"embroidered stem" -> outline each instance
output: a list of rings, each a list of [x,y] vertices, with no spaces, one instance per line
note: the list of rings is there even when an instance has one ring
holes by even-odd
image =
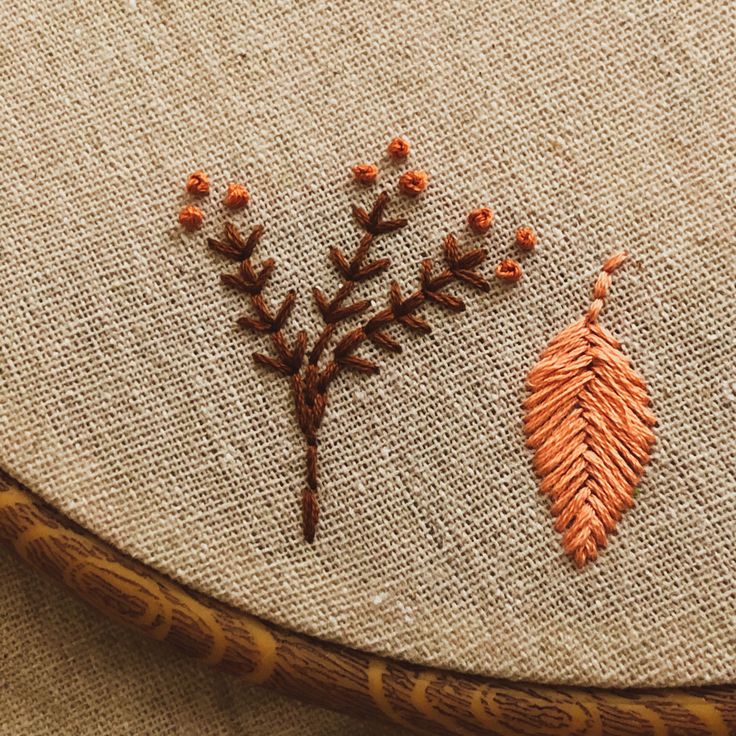
[[[296,291],[290,291],[277,310],[271,310],[261,294],[275,266],[272,258],[262,262],[259,270],[250,259],[264,229],[256,226],[245,241],[233,225],[225,225],[225,241],[208,239],[210,247],[225,256],[239,262],[238,273],[221,276],[223,283],[248,295],[255,317],[243,316],[238,319],[238,325],[254,332],[270,334],[275,356],[253,353],[255,362],[290,379],[296,419],[306,443],[306,487],[302,494],[302,521],[304,538],[308,543],[314,541],[319,515],[318,490],[318,435],[327,404],[329,386],[343,370],[367,374],[377,373],[379,369],[375,363],[354,353],[367,340],[385,351],[401,352],[401,344],[385,330],[395,323],[426,334],[432,328],[418,313],[424,302],[431,301],[455,313],[465,309],[464,301],[444,290],[453,282],[463,282],[483,291],[489,291],[489,282],[475,270],[488,255],[479,247],[461,255],[455,236],[449,233],[444,242],[444,267],[434,276],[432,260],[422,261],[418,287],[405,298],[396,282],[390,285],[387,305],[361,324],[338,339],[324,368],[320,364],[339,323],[364,313],[371,307],[368,300],[350,299],[358,285],[384,272],[391,265],[388,258],[367,260],[371,247],[378,236],[398,230],[406,225],[406,219],[385,220],[383,214],[390,197],[385,192],[379,195],[369,212],[354,205],[353,214],[364,233],[352,258],[348,259],[338,247],[330,248],[330,257],[342,280],[333,297],[329,298],[315,287],[313,296],[325,323],[307,355],[307,333],[301,330],[290,345],[282,331],[296,300]]]
[[[369,300],[354,300],[347,304],[346,300],[352,295],[357,285],[379,275],[390,266],[390,260],[386,258],[366,262],[372,245],[377,236],[399,230],[406,225],[406,219],[384,220],[383,214],[389,198],[385,192],[378,196],[370,212],[353,206],[353,213],[364,232],[356,251],[350,261],[338,247],[330,248],[330,257],[335,267],[343,279],[334,296],[329,300],[319,288],[313,288],[313,296],[325,323],[310,352],[303,380],[299,377],[292,383],[296,417],[307,444],[306,468],[307,472],[307,486],[302,495],[302,520],[305,541],[313,542],[319,515],[317,475],[318,433],[327,402],[327,388],[339,371],[339,366],[333,362],[320,371],[319,364],[337,324],[366,311],[370,306]]]
[[[593,295],[594,299],[590,306],[586,315],[587,322],[593,322],[597,321],[599,315],[612,282],[611,274],[622,265],[629,256],[628,252],[622,251],[610,257],[604,264],[594,286]]]

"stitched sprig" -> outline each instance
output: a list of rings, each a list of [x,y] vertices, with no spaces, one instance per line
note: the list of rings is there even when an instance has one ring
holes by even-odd
[[[462,285],[487,293],[491,285],[478,269],[488,256],[486,249],[473,248],[463,253],[453,233],[444,238],[441,263],[428,259],[421,260],[417,285],[406,293],[396,281],[390,282],[384,305],[371,314],[372,301],[357,295],[362,285],[383,275],[392,266],[389,258],[371,254],[377,239],[406,227],[407,219],[386,216],[390,199],[387,192],[380,193],[369,209],[354,204],[351,211],[362,234],[352,255],[336,245],[329,248],[329,257],[340,279],[336,289],[329,293],[315,286],[311,293],[323,324],[312,338],[302,329],[289,340],[284,331],[296,303],[297,291],[290,289],[278,305],[270,304],[263,295],[276,264],[271,257],[259,262],[254,256],[264,231],[259,224],[244,238],[235,226],[227,223],[222,239],[207,239],[212,250],[237,263],[236,271],[220,276],[223,284],[247,297],[251,309],[236,320],[242,329],[270,339],[271,353],[253,352],[253,361],[269,371],[290,381],[296,421],[306,443],[306,487],[302,494],[302,519],[304,539],[313,543],[319,516],[317,460],[320,429],[327,405],[330,386],[341,373],[373,375],[380,371],[377,361],[360,353],[365,342],[383,352],[402,353],[399,327],[425,335],[432,329],[423,312],[427,302],[453,313],[463,312],[467,305],[452,287]],[[405,170],[398,178],[398,193],[413,199],[427,190],[430,174],[420,169]],[[494,221],[494,213],[488,206],[474,208],[467,216],[468,229],[476,236],[487,234]],[[352,166],[353,179],[362,187],[374,186],[378,179],[379,167],[370,162]],[[230,183],[224,205],[239,209],[249,203],[250,193],[240,184]],[[387,146],[388,159],[395,164],[405,162],[410,153],[410,143],[397,136]],[[508,258],[495,268],[498,279],[519,280],[522,266]],[[203,214],[197,207],[183,209],[180,220],[189,230],[201,226]],[[204,172],[194,172],[187,190],[198,194],[210,185]],[[520,229],[516,237],[520,247],[532,248],[537,236],[528,228],[530,235],[521,243]],[[340,329],[348,321],[353,321],[352,329]]]
[[[306,349],[307,335],[305,331],[299,331],[291,347],[282,333],[282,329],[293,309],[296,299],[296,294],[294,290],[289,291],[279,307],[274,311],[267,303],[261,294],[276,265],[273,259],[267,259],[260,264],[260,271],[252,264],[251,257],[263,233],[263,229],[260,225],[253,228],[247,239],[243,239],[237,228],[231,224],[226,224],[224,240],[208,239],[209,246],[218,253],[240,263],[237,273],[220,275],[223,284],[248,295],[255,317],[245,315],[238,318],[237,322],[239,326],[257,333],[269,333],[277,356],[273,357],[254,352],[253,357],[256,362],[278,373],[288,376],[296,373],[300,370]]]
[[[342,367],[361,373],[376,374],[380,368],[372,361],[356,356],[355,352],[366,339],[378,347],[393,352],[401,352],[402,348],[397,339],[385,331],[393,322],[422,333],[430,333],[431,325],[417,313],[426,301],[431,301],[451,311],[460,312],[466,308],[461,298],[443,290],[455,281],[463,282],[482,291],[488,291],[491,285],[481,274],[474,270],[487,256],[487,252],[480,247],[461,255],[455,236],[449,233],[444,242],[444,253],[445,267],[434,277],[432,259],[422,261],[418,288],[405,297],[398,282],[392,282],[388,293],[388,306],[380,310],[364,324],[348,333],[338,342],[333,351],[333,365],[328,365],[322,373],[322,381],[328,383],[335,378]]]
[[[351,257],[337,247],[330,248],[329,257],[342,281],[330,298],[319,288],[313,288],[313,297],[324,323],[308,351],[308,334],[302,330],[290,342],[284,334],[284,327],[293,310],[297,295],[294,289],[288,292],[278,307],[271,307],[262,294],[276,266],[272,258],[256,263],[253,257],[263,233],[262,226],[255,226],[245,239],[233,224],[227,224],[222,240],[211,238],[207,241],[213,250],[238,264],[236,272],[221,275],[222,283],[248,297],[252,313],[238,317],[238,326],[255,333],[270,336],[274,354],[253,353],[254,362],[290,380],[297,424],[306,441],[306,487],[302,494],[302,519],[304,539],[314,541],[319,515],[317,458],[318,435],[327,405],[329,387],[342,371],[371,375],[380,370],[374,361],[356,353],[367,340],[380,349],[400,353],[403,347],[389,329],[395,324],[421,333],[431,332],[430,324],[418,313],[427,301],[453,312],[465,310],[464,301],[447,290],[453,283],[463,283],[482,291],[488,291],[490,284],[477,270],[488,254],[480,247],[461,254],[456,238],[451,233],[444,239],[443,264],[437,270],[431,259],[422,260],[417,287],[405,297],[397,282],[390,283],[386,305],[339,338],[335,333],[340,323],[366,314],[372,305],[368,299],[356,298],[355,291],[360,285],[383,274],[391,265],[390,258],[371,258],[371,249],[378,237],[400,230],[408,223],[404,218],[391,219],[384,217],[390,196],[383,191],[369,210],[353,205],[352,213],[363,234]],[[334,339],[329,358],[324,357]]]

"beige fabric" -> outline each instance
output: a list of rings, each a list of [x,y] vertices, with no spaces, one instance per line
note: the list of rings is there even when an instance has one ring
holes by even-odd
[[[21,480],[105,539],[190,585],[299,631],[411,660],[505,677],[611,685],[703,683],[736,679],[734,424],[734,102],[733,9],[722,3],[491,2],[341,3],[202,2],[54,4],[11,0],[0,9],[3,159],[0,280],[3,360],[0,459]],[[488,201],[498,214],[489,242],[494,261],[511,252],[514,227],[532,223],[542,234],[538,252],[525,259],[526,279],[514,289],[495,284],[489,296],[468,295],[469,311],[459,317],[427,310],[436,330],[430,338],[402,334],[403,356],[381,356],[382,374],[370,380],[343,376],[335,386],[323,431],[320,472],[324,513],[314,549],[300,540],[297,501],[303,482],[303,446],[291,414],[287,385],[251,365],[256,340],[233,327],[243,302],[217,285],[222,264],[202,243],[222,225],[220,197],[228,180],[244,180],[253,193],[252,207],[237,221],[268,226],[261,253],[280,265],[267,295],[275,299],[295,284],[301,294],[293,326],[311,328],[317,318],[308,294],[312,283],[334,288],[336,279],[325,256],[328,245],[357,242],[346,204],[370,197],[350,184],[346,167],[359,160],[378,160],[390,135],[404,133],[415,146],[411,164],[431,171],[431,188],[409,211],[410,227],[378,245],[395,260],[391,275],[410,284],[421,256],[436,254],[446,229],[461,231],[467,209]],[[600,561],[578,573],[565,557],[532,473],[520,426],[524,376],[547,341],[585,310],[602,259],[624,246],[635,258],[616,276],[602,321],[619,339],[650,386],[659,423],[658,444],[636,504]],[[203,166],[215,183],[203,234],[183,237],[175,223],[186,173]],[[382,183],[393,187],[396,173],[384,169]]]
[[[246,687],[234,679],[205,669],[160,645],[154,645],[109,622],[59,588],[18,563],[4,551],[0,550],[0,728],[1,736],[102,734],[113,736],[138,736],[150,734],[236,734],[243,736],[342,736],[348,732],[357,736],[399,736],[405,731],[370,723],[365,723],[276,695],[270,691]]]

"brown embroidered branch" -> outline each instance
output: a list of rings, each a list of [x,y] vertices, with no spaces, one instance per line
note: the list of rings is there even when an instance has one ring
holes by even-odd
[[[386,305],[356,327],[337,339],[329,358],[325,357],[338,325],[349,318],[362,315],[370,308],[369,300],[352,298],[358,285],[384,272],[391,265],[388,258],[369,259],[370,248],[377,237],[404,228],[406,219],[384,219],[383,215],[389,199],[386,192],[379,195],[370,211],[354,205],[353,214],[363,233],[355,253],[349,258],[337,247],[330,248],[330,257],[342,280],[331,299],[316,287],[313,296],[325,324],[307,354],[308,340],[306,332],[300,330],[291,343],[284,335],[283,329],[296,301],[296,292],[291,289],[277,309],[270,308],[262,294],[275,265],[271,258],[255,265],[252,256],[264,229],[257,225],[245,240],[233,225],[226,224],[224,240],[208,239],[210,248],[239,263],[237,273],[221,275],[222,283],[248,296],[254,315],[239,317],[238,324],[242,327],[271,337],[274,355],[252,354],[256,363],[290,380],[296,419],[306,443],[306,487],[302,494],[302,521],[305,540],[313,543],[319,516],[317,459],[319,430],[327,404],[329,388],[337,376],[344,370],[366,374],[378,373],[379,368],[373,361],[355,354],[366,340],[379,348],[396,353],[402,349],[397,339],[386,330],[396,323],[422,333],[430,332],[431,326],[418,313],[427,300],[456,313],[465,309],[464,301],[445,290],[454,282],[462,282],[482,291],[489,291],[490,283],[476,270],[488,254],[479,247],[463,254],[451,233],[444,240],[444,266],[436,273],[431,259],[422,260],[418,286],[405,297],[396,281],[391,284]]]

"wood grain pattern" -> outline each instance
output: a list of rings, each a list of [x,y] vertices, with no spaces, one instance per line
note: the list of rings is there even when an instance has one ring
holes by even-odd
[[[423,734],[494,734],[500,736],[646,735],[661,736],[670,734],[727,736],[736,733],[736,686],[666,690],[613,691],[512,683],[417,667],[333,645],[287,631],[192,592],[118,552],[50,509],[29,491],[9,479],[0,477],[0,542],[37,569],[65,585],[105,615],[153,639],[169,643],[187,655],[244,680],[354,715],[388,720]]]

